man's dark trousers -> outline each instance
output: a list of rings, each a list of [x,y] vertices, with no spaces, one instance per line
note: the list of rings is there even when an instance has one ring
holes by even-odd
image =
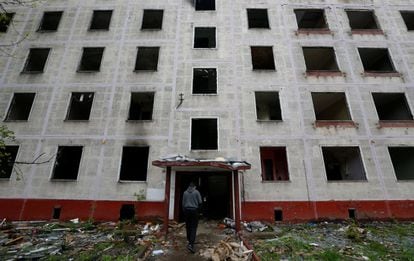
[[[184,210],[186,225],[187,239],[192,248],[193,246],[195,241],[198,223],[198,210],[195,208],[185,208]]]

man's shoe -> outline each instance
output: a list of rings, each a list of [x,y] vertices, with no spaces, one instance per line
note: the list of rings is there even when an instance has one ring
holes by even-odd
[[[194,254],[195,252],[194,247],[192,245],[188,244],[187,247],[187,248],[190,252]]]

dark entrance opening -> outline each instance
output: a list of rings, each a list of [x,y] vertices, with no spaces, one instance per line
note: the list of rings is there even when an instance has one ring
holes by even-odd
[[[201,212],[203,218],[210,220],[219,220],[225,217],[232,217],[232,185],[231,172],[177,172],[176,178],[175,197],[175,220],[184,221],[184,216],[182,208],[182,197],[190,182],[194,182],[201,195],[203,200],[203,204]]]
[[[120,209],[120,220],[131,220],[135,218],[135,206],[132,204],[123,204]]]

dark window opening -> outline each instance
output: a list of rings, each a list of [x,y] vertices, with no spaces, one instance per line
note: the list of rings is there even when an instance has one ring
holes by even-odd
[[[267,9],[247,9],[248,23],[249,28],[269,28],[268,14]]]
[[[159,53],[159,47],[138,47],[137,57],[136,60],[135,69],[136,71],[141,70],[145,70],[156,71],[157,69]]]
[[[195,2],[195,10],[198,11],[204,11],[215,10],[215,0],[194,0]]]
[[[43,72],[46,63],[50,50],[50,48],[32,48],[29,53],[23,72],[35,73],[39,73]]]
[[[120,209],[120,215],[119,220],[131,220],[135,219],[135,206],[132,204],[123,204]]]
[[[356,209],[353,208],[349,208],[348,211],[348,215],[349,219],[356,219]]]
[[[303,51],[307,72],[314,71],[327,71],[338,72],[339,68],[336,59],[334,48],[330,47],[303,47]]]
[[[218,138],[217,119],[192,119],[191,140],[191,150],[218,150]]]
[[[83,48],[83,52],[79,66],[78,71],[81,72],[86,72],[99,71],[100,69],[103,54],[104,50],[104,47],[96,47],[92,48],[88,47],[89,48]]]
[[[56,219],[56,220],[60,218],[61,212],[61,207],[59,206],[57,206],[53,208],[52,213],[52,219]]]
[[[40,25],[38,30],[41,31],[57,31],[63,12],[59,11],[57,12],[45,12],[43,15],[43,17]]]
[[[396,72],[395,68],[394,67],[389,54],[388,49],[382,48],[358,48],[361,60],[363,64],[364,70],[366,72],[377,72],[381,73]]]
[[[311,93],[312,97],[316,120],[324,120],[345,121],[351,121],[351,116],[347,104],[345,93]]]
[[[392,163],[397,180],[414,180],[414,147],[389,147],[388,149],[389,151]]]
[[[284,147],[265,147],[260,149],[260,153],[262,169],[262,179],[265,181],[285,181],[289,180],[288,166],[286,148]]]
[[[251,47],[251,51],[252,61],[253,70],[275,70],[275,65],[273,53],[273,49],[270,45],[270,47]]]
[[[5,120],[8,121],[27,121],[32,107],[35,96],[35,93],[15,93],[12,100],[10,107]]]
[[[89,30],[109,30],[110,23],[112,15],[112,10],[94,10]]]
[[[406,98],[404,93],[374,93],[372,94],[374,101],[375,105],[379,119],[387,121],[390,120],[413,120],[413,116],[411,112]]]
[[[326,22],[324,11],[323,9],[298,9],[294,10],[295,13],[298,26],[299,29],[328,29],[328,26]]]
[[[4,33],[7,32],[9,26],[14,16],[14,13],[3,13],[1,14],[0,25],[0,32]]]
[[[147,177],[147,173],[149,152],[149,147],[126,146],[123,147],[121,167],[120,176],[120,181],[146,181]]]
[[[194,37],[194,48],[216,48],[216,28],[214,27],[197,27],[195,28]]]
[[[163,10],[144,10],[143,16],[142,25],[141,29],[162,29],[163,15]]]
[[[5,146],[2,148],[0,148],[0,179],[9,179],[11,176],[13,168],[16,158],[18,152],[19,146]]]
[[[94,93],[72,93],[72,94],[66,120],[89,120],[91,110],[94,96]]]
[[[132,93],[131,96],[131,101],[128,120],[151,120],[152,118],[153,111],[154,97],[154,93],[152,92],[144,92],[142,93]]]
[[[193,71],[193,94],[213,94],[217,93],[217,73],[215,68],[194,68]]]
[[[400,11],[401,15],[406,26],[408,31],[414,30],[414,11]]]
[[[279,98],[279,93],[277,92],[255,92],[256,107],[257,119],[260,120],[282,120],[281,110]]]
[[[373,11],[369,10],[349,10],[347,11],[346,11],[349,21],[350,26],[352,30],[364,30],[375,29],[379,29],[375,16]]]
[[[75,180],[77,179],[83,148],[82,146],[59,146],[58,149],[55,163],[52,176],[52,180]]]
[[[274,221],[278,222],[283,221],[283,211],[280,209],[275,209],[274,212]]]
[[[345,180],[349,181],[362,180],[366,180],[365,172],[359,148],[357,147],[322,147],[323,157],[324,160],[326,173],[328,181],[336,181]]]

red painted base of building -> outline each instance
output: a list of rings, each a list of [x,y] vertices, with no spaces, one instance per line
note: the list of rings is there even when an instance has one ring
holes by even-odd
[[[386,220],[390,219],[403,220],[414,220],[414,200],[394,200],[392,201],[320,201],[314,202],[300,201],[278,202],[242,202],[241,209],[242,215],[242,219],[247,221],[256,220],[270,221],[271,222],[275,220],[275,210],[280,210],[282,214],[282,220],[286,222],[301,222],[323,220],[338,220],[349,219],[350,209],[358,220]],[[61,209],[59,220],[66,220],[78,218],[83,220],[92,219],[98,221],[114,221],[119,220],[121,207],[125,204],[131,204],[135,206],[136,215],[138,219],[150,219],[164,216],[164,203],[161,201],[103,201],[81,200],[37,199],[0,199],[0,218],[5,218],[8,220],[48,220],[52,219],[53,211],[56,207]]]

